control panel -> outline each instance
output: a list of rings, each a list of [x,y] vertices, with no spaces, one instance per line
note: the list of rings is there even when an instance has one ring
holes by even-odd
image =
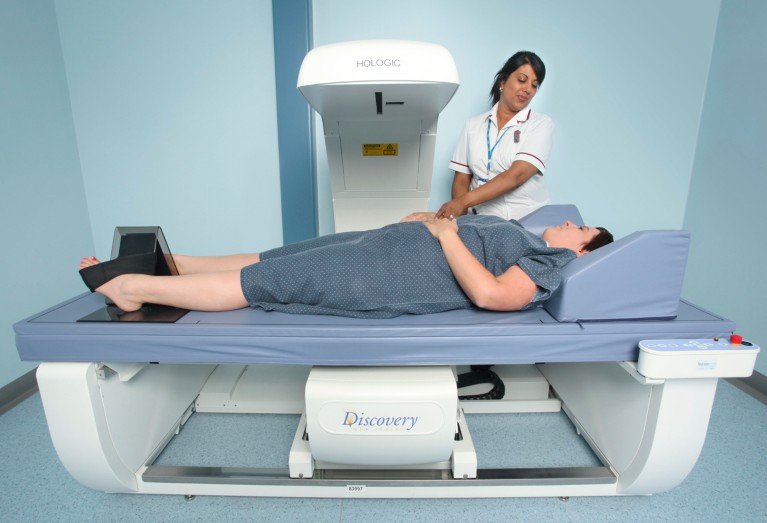
[[[752,375],[757,355],[760,351],[760,347],[748,341],[744,341],[740,335],[734,334],[728,337],[705,339],[684,339],[644,340],[639,343],[639,356],[636,370],[647,378],[660,379],[670,378],[745,377]]]

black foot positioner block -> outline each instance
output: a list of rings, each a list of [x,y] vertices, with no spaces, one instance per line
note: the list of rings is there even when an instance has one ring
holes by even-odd
[[[86,285],[92,291],[121,274],[142,274],[162,276],[177,276],[178,271],[167,243],[160,227],[116,227],[114,236],[111,260],[82,269],[80,273]],[[120,321],[173,323],[189,311],[183,309],[151,304],[146,304],[138,311],[124,312],[108,300],[106,306],[78,320],[82,322],[109,322]]]

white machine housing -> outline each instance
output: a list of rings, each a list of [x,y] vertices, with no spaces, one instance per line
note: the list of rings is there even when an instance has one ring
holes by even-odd
[[[456,65],[449,51],[438,44],[391,40],[371,40],[340,43],[315,48],[306,55],[298,76],[297,88],[322,118],[331,182],[336,232],[374,228],[398,221],[408,213],[428,210],[438,119],[439,114],[451,99],[458,88],[459,80]]]
[[[372,465],[402,465],[423,464],[448,460],[452,454],[458,418],[458,407],[456,377],[449,366],[414,366],[410,367],[313,367],[305,386],[306,422],[310,448],[314,459],[341,464]]]
[[[648,378],[657,379],[674,378],[747,377],[752,374],[757,356],[760,351],[760,347],[750,342],[736,343],[723,339],[699,339],[681,340],[673,339],[671,340],[643,340],[639,342],[640,351],[637,366],[637,371]]]

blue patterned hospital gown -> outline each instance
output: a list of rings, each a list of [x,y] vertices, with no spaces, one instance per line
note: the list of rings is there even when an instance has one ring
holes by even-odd
[[[334,234],[274,249],[261,254],[261,262],[242,268],[240,283],[250,307],[299,314],[324,314],[364,318],[389,318],[404,314],[424,314],[474,307],[453,276],[439,243],[420,221],[393,224],[376,230]],[[576,257],[571,249],[549,248],[543,240],[526,230],[517,222],[486,215],[471,215],[458,218],[460,239],[489,272],[499,276],[516,263],[538,285],[538,292],[525,309],[536,307],[545,301],[560,283],[560,268]]]

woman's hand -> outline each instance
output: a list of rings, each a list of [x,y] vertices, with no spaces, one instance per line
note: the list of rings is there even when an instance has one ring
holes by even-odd
[[[425,221],[431,220],[435,219],[435,213],[431,212],[416,212],[412,213],[400,220],[400,222]]]
[[[457,198],[443,204],[439,210],[435,214],[435,218],[445,218],[456,217],[464,215],[468,212],[469,205],[465,203],[463,198]]]
[[[438,239],[445,233],[449,231],[456,233],[458,232],[458,225],[455,219],[433,219],[435,220],[424,221],[423,223],[434,237]]]

